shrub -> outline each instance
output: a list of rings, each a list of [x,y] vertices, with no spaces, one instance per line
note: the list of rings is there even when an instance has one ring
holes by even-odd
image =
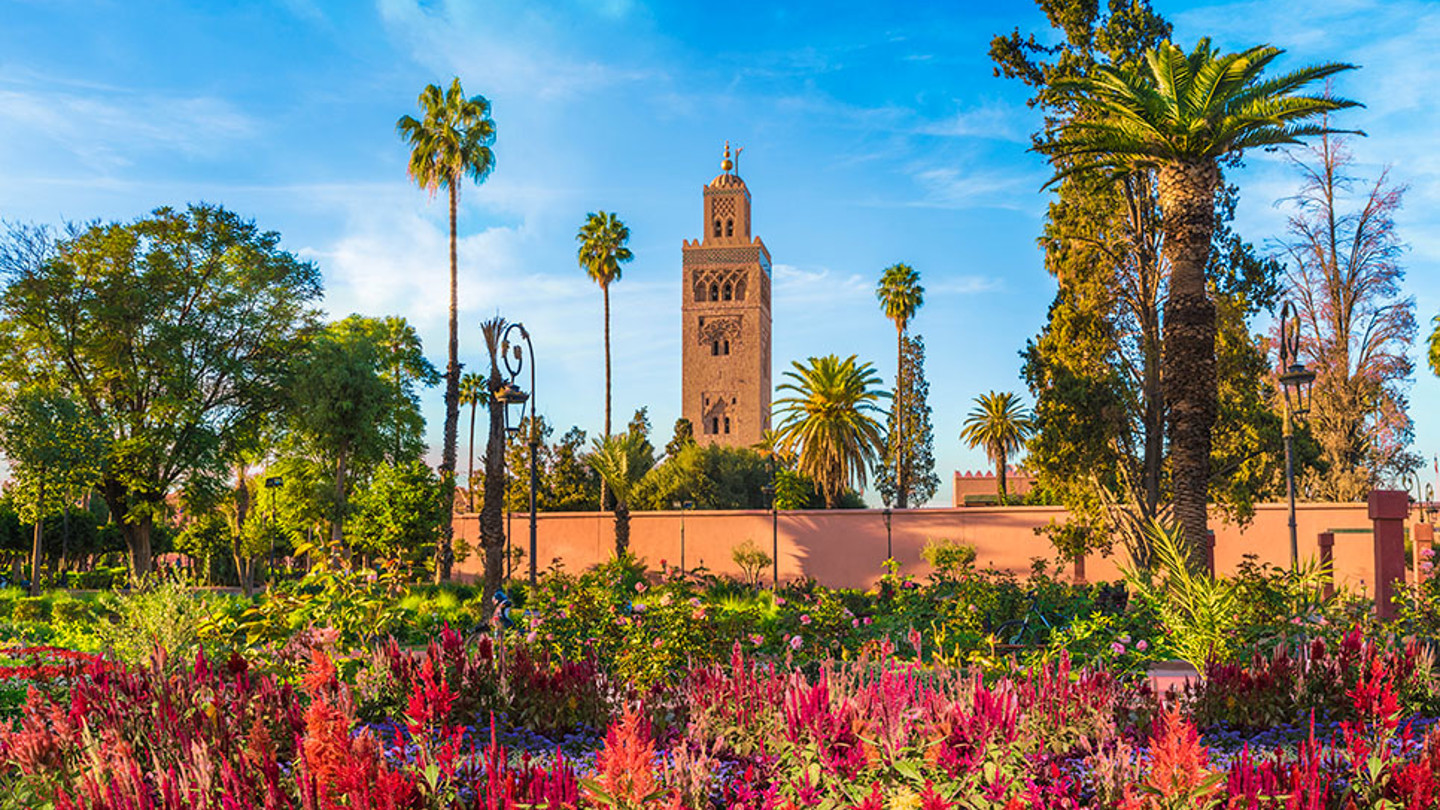
[[[947,579],[954,579],[963,571],[970,569],[976,560],[976,552],[973,546],[946,539],[929,539],[921,551],[922,557],[933,567],[936,578]]]
[[[14,602],[11,614],[11,620],[18,622],[29,622],[38,623],[47,621],[50,617],[50,603],[43,597],[29,597],[19,599]]]
[[[773,563],[771,556],[759,548],[753,541],[748,538],[745,542],[733,548],[731,553],[732,560],[741,570],[746,582],[753,588],[758,588],[763,571]]]

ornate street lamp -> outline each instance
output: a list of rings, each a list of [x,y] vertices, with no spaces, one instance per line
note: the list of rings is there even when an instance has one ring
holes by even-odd
[[[1286,466],[1286,480],[1289,509],[1289,524],[1292,570],[1298,567],[1298,542],[1296,518],[1293,454],[1294,422],[1309,413],[1311,402],[1311,387],[1316,375],[1305,367],[1299,360],[1300,342],[1300,328],[1297,309],[1287,300],[1283,305],[1280,320],[1280,370],[1279,379],[1283,395],[1283,432]]]
[[[778,589],[778,523],[777,490],[775,483],[775,471],[772,459],[771,465],[772,481],[761,488],[762,492],[768,496],[770,501],[770,510],[772,514],[772,590]]]
[[[275,577],[274,573],[275,557],[275,503],[276,491],[283,486],[283,476],[272,476],[265,479],[264,485],[270,494],[270,512],[269,516],[270,530],[270,544],[269,559],[267,571],[267,589],[272,584]]]
[[[510,381],[507,385],[524,396],[524,392],[514,385],[514,381],[525,368],[528,359],[530,382],[530,399],[535,393],[535,368],[533,346],[528,330],[520,323],[513,323],[508,326],[502,336],[501,352]],[[539,436],[535,405],[532,400],[530,407],[529,434],[527,438],[529,453],[529,582],[533,590],[537,580],[537,514],[538,464],[537,459]],[[513,429],[509,424],[509,405],[507,401],[507,432],[512,436],[517,435],[524,418],[524,400],[522,400]],[[518,340],[512,344],[511,332],[517,332],[519,339],[524,341],[524,353]]]

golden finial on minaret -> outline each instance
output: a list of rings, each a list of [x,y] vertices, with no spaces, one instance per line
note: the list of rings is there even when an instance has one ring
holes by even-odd
[[[731,172],[733,165],[731,158],[731,152],[728,138],[725,144],[724,155],[721,165],[722,171],[727,173]]]

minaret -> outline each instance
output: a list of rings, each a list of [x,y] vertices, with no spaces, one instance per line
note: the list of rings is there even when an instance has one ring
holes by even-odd
[[[722,172],[703,188],[703,236],[699,241],[684,240],[682,248],[682,415],[691,422],[697,442],[749,446],[756,445],[770,425],[771,379],[771,258],[765,246],[751,231],[751,195],[745,183],[736,173],[728,140],[721,165]]]

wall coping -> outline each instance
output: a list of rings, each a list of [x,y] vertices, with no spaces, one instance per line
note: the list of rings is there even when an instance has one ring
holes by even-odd
[[[889,510],[891,515],[976,515],[1017,513],[1022,514],[1066,511],[1063,505],[1012,505],[1008,506],[930,507]],[[731,516],[771,516],[771,509],[712,510],[670,510],[631,511],[631,519],[643,519],[648,516],[652,517],[685,515],[694,516],[726,515]],[[781,517],[794,516],[870,515],[883,518],[887,510],[880,508],[834,509],[778,510]],[[1368,514],[1368,504],[1364,501],[1349,502],[1308,502],[1295,504],[1297,512],[1339,509],[1351,509]],[[569,518],[594,517],[613,518],[613,512],[600,511],[568,512],[549,511],[537,513],[540,517]],[[1255,503],[1255,511],[1288,510],[1288,503]],[[529,512],[517,511],[506,513],[512,518],[529,518]],[[455,517],[479,517],[475,512],[456,512]],[[1214,517],[1230,522],[1222,512],[1217,512]]]

